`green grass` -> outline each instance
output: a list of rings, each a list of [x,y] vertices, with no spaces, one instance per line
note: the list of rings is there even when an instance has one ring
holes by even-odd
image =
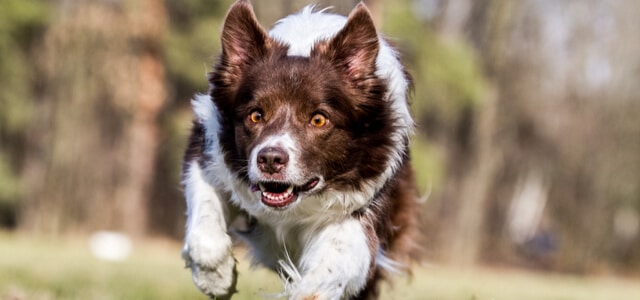
[[[134,252],[129,259],[117,263],[101,261],[92,257],[85,240],[80,238],[59,239],[28,237],[0,232],[0,299],[183,299],[205,299],[192,284],[189,271],[185,269],[179,255],[180,247],[179,243],[164,241],[148,241],[134,243]],[[582,300],[601,299],[640,299],[640,280],[608,277],[577,277],[545,273],[534,273],[521,271],[488,269],[458,270],[447,267],[420,267],[415,270],[413,279],[401,278],[396,281],[393,289],[385,286],[382,299],[414,299],[511,300],[578,299]],[[278,277],[262,269],[250,270],[242,250],[238,249],[237,255],[240,259],[238,288],[240,292],[234,299],[275,299],[269,296],[281,292],[282,286]]]

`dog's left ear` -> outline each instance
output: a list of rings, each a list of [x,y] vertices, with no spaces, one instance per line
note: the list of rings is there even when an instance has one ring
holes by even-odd
[[[226,16],[221,36],[222,50],[222,56],[221,54],[222,63],[234,67],[241,67],[248,64],[264,55],[270,47],[272,42],[263,28],[259,25],[251,5],[247,0],[238,0],[230,9]]]
[[[328,43],[320,43],[316,45],[312,51],[312,55],[321,55],[329,59],[346,74],[351,81],[356,82],[369,78],[375,71],[375,65],[379,47],[378,35],[374,23],[367,7],[361,2],[351,12],[345,25]]]

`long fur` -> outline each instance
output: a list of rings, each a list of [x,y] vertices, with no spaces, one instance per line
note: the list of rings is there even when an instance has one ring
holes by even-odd
[[[407,101],[409,81],[394,49],[376,32],[367,8],[360,3],[347,18],[306,7],[300,13],[281,19],[268,34],[259,26],[249,2],[241,0],[234,4],[227,15],[222,33],[222,55],[210,77],[210,94],[198,96],[191,102],[196,118],[184,160],[183,175],[188,207],[188,218],[183,257],[192,270],[194,282],[203,293],[222,300],[235,292],[236,273],[230,248],[229,224],[240,215],[246,223],[245,230],[237,232],[248,244],[255,263],[279,272],[286,281],[286,294],[292,299],[377,299],[377,283],[384,273],[405,272],[416,253],[416,205],[412,171],[409,164],[408,139],[414,128]],[[305,122],[319,114],[327,118],[326,124],[315,127]]]

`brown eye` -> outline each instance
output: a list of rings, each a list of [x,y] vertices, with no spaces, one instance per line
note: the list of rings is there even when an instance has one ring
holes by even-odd
[[[263,119],[262,114],[258,111],[254,111],[249,115],[249,119],[250,119],[252,123],[258,123],[262,121]]]
[[[315,127],[322,127],[325,125],[326,125],[327,120],[325,116],[321,114],[315,114],[311,119],[310,123]]]

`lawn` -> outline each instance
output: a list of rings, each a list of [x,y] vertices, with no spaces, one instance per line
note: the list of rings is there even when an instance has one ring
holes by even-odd
[[[175,242],[160,240],[150,240],[134,243],[133,254],[123,262],[109,262],[98,260],[91,255],[86,241],[81,238],[38,238],[0,232],[0,299],[12,300],[35,299],[203,299],[191,282],[189,270],[185,269],[179,255],[180,245]],[[470,270],[458,270],[448,267],[433,266],[417,268],[412,279],[402,278],[396,281],[394,289],[385,288],[382,299],[412,299],[511,300],[578,299],[582,300],[599,299],[640,299],[640,279],[604,277],[578,277],[554,274],[481,268]],[[239,269],[240,275],[238,286],[239,293],[235,299],[278,299],[273,296],[281,291],[281,283],[276,276],[262,269],[251,270],[243,256],[242,248],[237,250],[240,261]]]

